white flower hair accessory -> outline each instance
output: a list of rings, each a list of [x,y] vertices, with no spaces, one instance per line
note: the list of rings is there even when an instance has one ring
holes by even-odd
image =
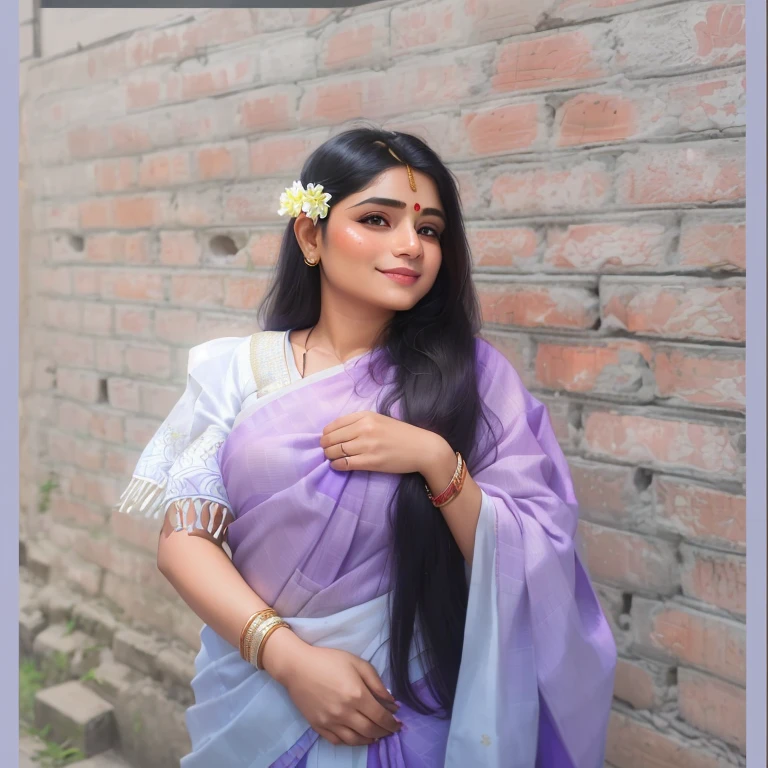
[[[328,193],[323,193],[323,185],[310,183],[305,190],[300,181],[294,181],[291,187],[286,187],[280,198],[280,208],[277,213],[282,216],[288,214],[292,217],[298,217],[302,210],[316,225],[318,217],[325,218],[330,210],[327,202],[332,196]]]

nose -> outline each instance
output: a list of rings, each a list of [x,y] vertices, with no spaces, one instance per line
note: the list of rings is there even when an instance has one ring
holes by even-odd
[[[412,223],[406,218],[401,222],[401,226],[396,229],[396,235],[395,248],[392,250],[394,255],[400,257],[416,258],[422,255],[423,251],[422,243],[420,238]]]

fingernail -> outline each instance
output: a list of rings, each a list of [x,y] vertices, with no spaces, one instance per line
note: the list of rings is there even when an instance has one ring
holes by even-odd
[[[394,703],[399,707],[402,707],[402,702],[399,701],[395,699],[393,699]]]

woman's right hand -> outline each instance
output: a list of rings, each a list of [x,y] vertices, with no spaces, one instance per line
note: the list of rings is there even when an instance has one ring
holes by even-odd
[[[276,631],[267,643],[262,661],[265,670],[285,687],[293,702],[314,730],[321,736],[336,745],[364,746],[400,730],[401,726],[394,716],[397,706],[372,665],[351,653],[337,649],[316,647],[302,641],[291,631]]]

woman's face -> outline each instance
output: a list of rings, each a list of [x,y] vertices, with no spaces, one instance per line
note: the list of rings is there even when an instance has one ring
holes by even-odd
[[[331,201],[326,232],[322,238],[313,236],[311,220],[306,220],[301,227],[306,240],[296,232],[306,256],[313,261],[320,257],[324,277],[333,293],[345,294],[348,299],[392,311],[410,310],[430,289],[436,278],[442,259],[440,239],[445,228],[444,213],[435,184],[431,177],[413,170],[416,192],[411,190],[405,166],[385,170],[365,189],[338,201]],[[416,277],[389,277],[386,272],[398,268],[412,271]]]

